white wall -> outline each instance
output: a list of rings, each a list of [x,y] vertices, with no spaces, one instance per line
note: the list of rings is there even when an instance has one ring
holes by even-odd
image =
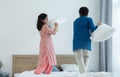
[[[67,19],[67,20],[63,25],[59,26],[59,31],[56,36],[53,36],[53,41],[55,48],[56,55],[57,54],[73,54],[72,49],[72,24],[75,18],[79,16],[78,11],[81,6],[87,6],[90,10],[89,16],[93,17],[94,21],[95,19],[95,25],[99,20],[99,6],[100,0],[0,0],[0,61],[1,59],[4,65],[3,68],[3,70],[11,73],[12,69],[12,55],[15,54],[38,54],[38,50],[40,38],[37,30],[36,27],[37,16],[42,12],[43,12],[47,13],[50,19],[53,18],[58,18],[63,17]],[[98,69],[98,43],[93,43],[92,46],[93,47],[91,55],[90,66],[89,70],[93,71],[97,71]]]

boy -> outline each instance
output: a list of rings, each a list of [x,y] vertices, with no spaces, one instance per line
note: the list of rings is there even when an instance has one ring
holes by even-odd
[[[88,17],[89,9],[86,7],[81,7],[79,10],[80,17],[75,20],[74,22],[73,29],[73,34],[74,32],[73,37],[73,51],[75,54],[76,61],[79,67],[80,74],[81,73],[87,72],[87,69],[89,57],[91,49],[91,45],[90,34],[92,31],[93,33],[95,29],[96,30],[98,26],[94,26],[94,24],[92,18]],[[101,25],[101,23],[96,24],[99,25]]]

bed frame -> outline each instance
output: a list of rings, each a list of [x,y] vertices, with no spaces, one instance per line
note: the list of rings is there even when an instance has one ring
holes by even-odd
[[[14,77],[15,72],[16,73],[20,73],[24,71],[27,71],[32,70],[36,68],[38,59],[38,55],[13,55],[13,70],[12,77]],[[57,59],[57,66],[59,66],[61,64],[74,64],[72,63],[76,64],[76,63],[74,55],[56,55]]]

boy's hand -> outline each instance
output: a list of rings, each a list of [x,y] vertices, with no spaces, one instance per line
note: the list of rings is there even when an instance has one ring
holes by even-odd
[[[97,23],[98,27],[99,26],[103,24],[100,22]]]

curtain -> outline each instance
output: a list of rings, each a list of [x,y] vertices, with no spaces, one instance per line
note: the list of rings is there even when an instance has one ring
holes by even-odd
[[[100,42],[99,45],[99,71],[113,72],[112,71],[112,38],[110,38],[110,39],[104,42]],[[100,13],[100,21],[107,24],[108,25],[112,26],[112,0],[100,0],[100,10],[101,8]]]

